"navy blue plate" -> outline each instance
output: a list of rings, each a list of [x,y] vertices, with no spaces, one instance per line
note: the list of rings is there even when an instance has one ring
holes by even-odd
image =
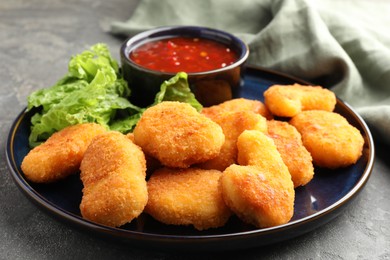
[[[90,222],[81,217],[79,208],[82,192],[82,184],[77,174],[57,183],[51,184],[35,184],[27,181],[20,167],[22,160],[29,150],[28,141],[31,114],[22,111],[11,127],[6,146],[6,155],[11,174],[17,185],[26,196],[34,203],[51,214],[51,215],[75,226],[102,236],[116,239],[136,245],[148,247],[152,246],[166,249],[227,250],[261,246],[292,238],[310,231],[328,222],[341,213],[363,188],[371,173],[374,161],[374,144],[370,131],[361,117],[348,105],[337,99],[336,112],[346,117],[349,122],[360,130],[365,140],[363,155],[355,165],[346,168],[335,170],[327,170],[315,168],[315,178],[307,185],[296,189],[296,195],[294,216],[289,223],[271,228],[259,229],[243,223],[237,217],[232,217],[224,227],[203,231],[198,231],[190,227],[172,226],[162,224],[156,221],[146,214],[142,214],[139,218],[120,228],[112,228]],[[244,79],[244,84],[236,96],[262,100],[264,91],[272,84],[290,84],[295,82],[303,84],[308,82],[280,73],[259,67],[247,67]]]

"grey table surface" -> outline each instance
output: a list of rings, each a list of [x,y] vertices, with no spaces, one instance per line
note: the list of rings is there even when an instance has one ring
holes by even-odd
[[[111,21],[128,19],[138,1],[122,0],[105,1],[101,0],[32,0],[1,0],[0,5],[0,123],[0,212],[0,259],[154,259],[174,259],[223,258],[227,257],[249,259],[390,259],[390,164],[385,146],[381,146],[380,142],[376,142],[376,160],[372,174],[366,186],[353,203],[338,217],[327,224],[303,236],[266,247],[229,252],[218,252],[203,254],[168,252],[152,249],[138,248],[128,244],[122,244],[96,237],[86,232],[80,231],[47,215],[31,203],[20,191],[12,180],[6,162],[4,149],[9,129],[13,121],[26,105],[26,98],[34,90],[52,85],[65,74],[69,57],[98,42],[103,42],[108,44],[115,58],[119,59],[119,47],[123,39],[115,37],[107,32]]]

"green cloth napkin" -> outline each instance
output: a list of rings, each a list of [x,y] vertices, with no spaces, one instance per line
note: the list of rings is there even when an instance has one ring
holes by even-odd
[[[166,25],[201,25],[229,31],[247,42],[250,48],[250,55],[248,63],[269,68],[290,74],[331,89],[336,92],[337,96],[352,106],[365,120],[375,135],[376,141],[390,144],[390,16],[390,2],[386,0],[379,1],[359,0],[340,1],[286,0],[166,0],[145,0],[140,2],[130,19],[125,22],[114,22],[111,27],[111,32],[115,34],[132,35],[150,28]]]

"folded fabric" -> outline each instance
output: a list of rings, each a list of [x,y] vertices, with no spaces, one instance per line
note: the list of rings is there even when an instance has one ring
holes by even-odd
[[[290,74],[331,89],[336,92],[337,96],[352,106],[362,116],[373,131],[376,141],[390,145],[390,37],[388,33],[390,2],[385,0],[372,2],[367,0],[350,1],[270,0],[202,0],[198,1],[188,0],[142,0],[131,17],[127,22],[113,22],[110,32],[129,36],[154,27],[166,25],[201,25],[229,31],[247,42],[250,48],[250,55],[248,63],[269,68]]]

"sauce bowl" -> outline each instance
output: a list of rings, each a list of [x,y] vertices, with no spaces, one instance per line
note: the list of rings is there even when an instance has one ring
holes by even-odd
[[[163,40],[169,38],[181,37],[210,40],[224,45],[230,50],[236,53],[237,59],[231,64],[226,64],[226,66],[209,70],[198,72],[188,72],[184,70],[188,76],[188,81],[191,89],[200,103],[204,106],[209,106],[217,104],[232,98],[237,90],[241,86],[244,64],[248,57],[249,53],[248,47],[242,40],[227,32],[206,27],[192,26],[169,26],[167,27],[161,27],[142,32],[125,40],[120,49],[120,56],[123,75],[132,90],[130,101],[136,105],[144,107],[153,103],[155,95],[160,89],[160,85],[165,81],[176,75],[176,72],[166,72],[156,69],[150,69],[138,64],[130,58],[130,54],[139,47],[151,42]]]

